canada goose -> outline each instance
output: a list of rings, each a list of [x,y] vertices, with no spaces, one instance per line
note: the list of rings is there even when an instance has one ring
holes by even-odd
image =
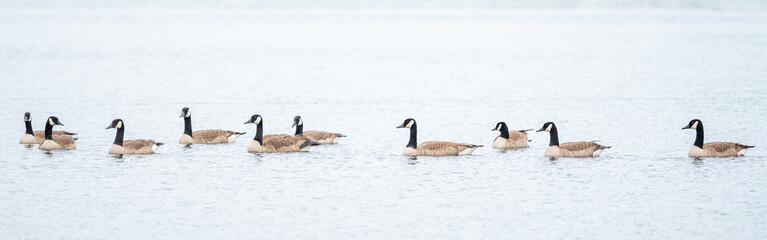
[[[180,116],[184,118],[185,126],[184,132],[181,137],[179,141],[180,144],[188,145],[191,144],[211,144],[230,143],[234,143],[239,136],[245,134],[245,132],[237,132],[219,129],[200,130],[192,132],[191,121],[191,113],[188,107],[184,107]]]
[[[114,128],[118,130],[117,131],[115,139],[109,150],[108,154],[115,154],[119,155],[128,154],[154,154],[160,145],[161,147],[165,143],[156,142],[152,140],[143,139],[131,140],[123,140],[124,136],[124,122],[120,119],[115,119],[106,129]]]
[[[550,133],[550,142],[548,147],[545,152],[545,157],[598,157],[604,149],[610,148],[610,146],[605,146],[592,142],[575,142],[559,143],[557,128],[553,122],[547,122],[536,132],[546,131]]]
[[[319,145],[320,144],[302,135],[295,136],[284,134],[263,136],[263,125],[262,116],[256,114],[243,124],[256,124],[256,134],[253,140],[248,147],[248,152],[255,153],[289,152],[306,152],[313,146]]]
[[[448,156],[471,155],[474,150],[484,145],[478,145],[458,143],[442,141],[427,141],[417,145],[417,125],[415,119],[409,118],[396,128],[410,128],[410,138],[403,153],[406,156]]]
[[[509,131],[507,125],[503,122],[498,122],[495,128],[490,131],[500,131],[500,135],[494,139],[493,144],[493,148],[504,149],[524,148],[528,147],[528,137],[526,132],[534,129],[519,130]]]
[[[63,125],[56,116],[51,116],[46,120],[45,133],[45,138],[43,142],[38,146],[38,149],[46,151],[57,150],[70,150],[76,148],[75,143],[75,139],[68,135],[61,135],[53,138],[52,131],[52,127],[58,125],[63,126]]]
[[[337,133],[333,133],[321,131],[316,131],[312,130],[308,131],[303,131],[303,122],[301,116],[295,116],[294,119],[293,127],[296,127],[295,135],[302,135],[308,138],[321,144],[335,144],[339,142],[340,138],[345,137],[345,135]]]
[[[33,131],[32,128],[30,113],[26,112],[24,116],[24,119],[26,130],[19,141],[20,144],[24,144],[28,145],[35,144],[39,144],[43,142],[45,138],[45,131],[43,130]],[[76,135],[76,133],[70,133],[66,131],[52,131],[53,137],[64,135]]]
[[[696,138],[694,143],[688,152],[689,157],[739,157],[743,156],[749,148],[755,147],[731,142],[718,142],[704,143],[704,130],[702,122],[698,119],[692,119],[688,125],[681,129],[692,129],[696,130]]]

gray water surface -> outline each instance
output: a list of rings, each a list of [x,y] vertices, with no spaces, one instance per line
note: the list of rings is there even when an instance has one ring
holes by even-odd
[[[250,238],[503,239],[511,238],[760,239],[767,237],[767,149],[764,139],[767,96],[767,14],[759,11],[659,10],[117,10],[0,11],[0,215],[0,234],[6,238]],[[408,139],[408,131],[394,128],[410,116],[419,122],[419,141],[442,140],[491,145],[496,121],[505,121],[513,129],[539,128],[547,121],[557,122],[561,142],[598,140],[613,147],[597,159],[549,159],[543,156],[549,135],[531,132],[529,149],[501,152],[485,146],[473,156],[411,159],[400,155]],[[338,145],[317,147],[306,153],[256,155],[245,152],[256,130],[242,123],[255,113],[263,115],[266,134],[290,133],[293,115],[303,115],[306,128],[348,134]],[[36,131],[43,128],[46,116],[58,115],[66,130],[79,133],[78,150],[48,154],[16,144],[23,131],[23,112],[30,111]],[[756,146],[746,157],[696,160],[686,157],[695,132],[681,130],[693,117],[704,120],[707,141],[733,141]],[[195,129],[221,128],[249,132],[233,144],[183,148],[177,142],[183,130],[180,108],[191,107]],[[125,120],[126,139],[149,138],[166,143],[156,155],[116,158],[106,154],[116,132],[104,129],[115,117]]]

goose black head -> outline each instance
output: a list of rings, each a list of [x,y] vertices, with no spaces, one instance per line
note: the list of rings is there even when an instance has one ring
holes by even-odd
[[[123,121],[120,119],[116,119],[111,122],[111,123],[106,129],[116,128],[117,129],[121,129],[123,126]]]
[[[683,130],[686,129],[696,129],[699,127],[697,126],[702,126],[702,122],[698,119],[692,119],[688,124],[688,125],[682,128]]]
[[[495,127],[496,128],[491,129],[491,131],[502,131],[502,128],[506,125],[505,122],[498,122]]]
[[[58,118],[54,116],[50,116],[48,119],[48,123],[47,124],[51,126],[55,126],[57,125],[64,126],[59,120]]]
[[[549,132],[554,128],[556,128],[554,123],[552,122],[548,122],[544,124],[541,129],[540,129],[535,132],[540,132],[545,131]]]
[[[304,125],[303,124],[301,116],[296,116],[295,115],[294,120],[292,127],[300,126]]]
[[[26,112],[24,115],[24,122],[31,122],[31,119],[30,112]]]
[[[191,113],[188,107],[184,107],[182,110],[182,112],[180,116],[179,117],[189,118],[191,115]]]
[[[261,115],[257,114],[253,114],[250,119],[243,124],[257,124],[261,123],[262,119]]]
[[[396,128],[411,128],[414,124],[415,126],[416,121],[412,118],[408,118],[399,126]]]

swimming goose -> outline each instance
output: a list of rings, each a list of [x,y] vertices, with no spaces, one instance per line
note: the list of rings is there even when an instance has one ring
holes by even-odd
[[[184,132],[181,137],[179,141],[180,144],[188,145],[191,144],[211,144],[230,143],[234,143],[239,136],[245,134],[245,132],[237,132],[219,129],[200,130],[192,132],[191,121],[191,113],[188,107],[184,107],[180,116],[184,118],[185,126]]]
[[[704,130],[702,122],[698,119],[693,119],[684,127],[681,129],[692,129],[696,130],[696,139],[688,154],[689,157],[739,157],[743,156],[749,148],[755,147],[731,142],[718,142],[704,143]]]
[[[19,141],[20,144],[24,144],[29,145],[34,144],[38,144],[42,143],[45,138],[45,131],[43,130],[33,131],[32,128],[30,113],[26,111],[24,118],[25,125],[26,129],[25,133],[22,136]],[[70,133],[66,131],[52,131],[53,137],[64,135],[78,135],[75,133]]]
[[[263,136],[263,125],[262,116],[256,114],[243,124],[256,124],[256,134],[253,140],[248,147],[248,152],[255,153],[291,152],[306,152],[313,146],[319,145],[320,144],[304,136],[300,135],[296,136],[284,134]]]
[[[592,142],[575,142],[559,143],[557,128],[553,122],[547,122],[536,132],[546,131],[550,133],[550,143],[544,154],[547,157],[598,157],[604,149],[610,148],[610,146],[605,146]]]
[[[70,150],[76,148],[75,143],[75,139],[68,135],[62,135],[54,137],[52,134],[52,127],[58,125],[63,126],[63,125],[56,116],[51,116],[47,119],[44,133],[45,137],[44,141],[38,146],[38,149],[46,151],[57,150]]]
[[[509,131],[507,125],[503,122],[498,122],[495,128],[490,131],[500,131],[500,135],[494,139],[493,148],[503,149],[507,149],[524,148],[528,147],[528,137],[526,132],[534,129],[519,130]]]
[[[406,156],[448,156],[471,155],[474,150],[484,145],[478,145],[458,143],[442,141],[427,141],[417,145],[417,125],[415,119],[409,118],[396,128],[410,128],[410,138],[403,153]]]
[[[124,136],[124,122],[120,119],[116,119],[105,129],[110,129],[114,128],[118,130],[117,131],[115,139],[108,152],[110,154],[122,155],[125,154],[154,154],[159,146],[165,145],[162,143],[153,141],[153,140],[142,139],[132,140],[123,140]]]
[[[295,116],[294,118],[293,127],[296,127],[295,135],[302,135],[308,138],[321,144],[335,144],[339,142],[340,138],[345,137],[345,135],[337,133],[333,133],[321,131],[316,131],[312,130],[308,131],[303,131],[303,122],[301,116]]]

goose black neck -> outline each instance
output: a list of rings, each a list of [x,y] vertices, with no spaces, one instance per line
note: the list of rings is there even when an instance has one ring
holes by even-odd
[[[558,131],[556,127],[557,126],[552,125],[550,132],[550,141],[549,146],[559,146],[558,135]]]
[[[704,129],[702,123],[699,122],[698,125],[695,130],[696,130],[696,139],[694,143],[694,146],[696,146],[700,148],[703,148],[704,138]]]
[[[49,124],[46,124],[45,131],[45,139],[52,140],[52,127],[54,127]]]
[[[297,125],[296,128],[295,135],[299,135],[303,133],[303,125],[301,124],[302,125]]]
[[[113,144],[121,146],[123,145],[124,129],[124,125],[117,129],[117,131],[116,136],[114,141]]]
[[[407,143],[406,147],[410,147],[414,149],[418,148],[417,147],[417,125],[414,123],[410,128],[410,136],[408,144]]]
[[[507,126],[504,122],[504,124],[501,124],[500,133],[500,137],[507,139],[509,139],[509,131]]]
[[[191,136],[192,136],[192,130],[191,117],[186,117],[184,118],[185,124],[184,134]]]
[[[263,119],[262,121],[258,123],[256,128],[257,128],[256,134],[254,138],[254,140],[259,142],[259,144],[263,145],[263,128],[262,123],[263,125]]]
[[[25,121],[26,134],[29,134],[33,135],[34,133],[32,127],[31,121]]]

